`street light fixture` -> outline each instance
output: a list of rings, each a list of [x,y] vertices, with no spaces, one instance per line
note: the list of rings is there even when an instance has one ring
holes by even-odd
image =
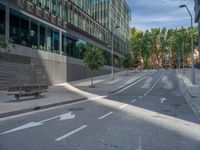
[[[111,79],[113,82],[114,78],[114,47],[113,49],[114,45],[114,35],[113,37],[114,33],[111,32],[112,36],[112,40],[111,53]],[[115,26],[115,31],[117,34],[117,29],[121,28],[119,26]]]
[[[179,8],[186,8],[191,18],[191,30],[190,28],[191,32],[190,30],[191,38],[191,46],[192,60],[192,74],[191,72],[192,76],[192,83],[195,84],[195,76],[194,61],[194,49],[193,34],[193,17],[187,6],[188,5],[180,5]]]

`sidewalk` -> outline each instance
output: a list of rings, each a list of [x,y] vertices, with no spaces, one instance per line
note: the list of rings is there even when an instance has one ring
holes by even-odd
[[[157,70],[144,70],[141,72],[129,71],[128,75],[124,72],[115,73],[114,77],[116,78],[112,81],[111,80],[111,76],[110,74],[102,76],[95,77],[94,80],[94,84],[95,88],[91,88],[90,86],[91,84],[91,80],[90,78],[82,80],[71,82],[69,83],[71,84],[77,88],[83,90],[81,91],[85,91],[101,96],[108,95],[112,93],[114,93],[125,87],[142,78],[156,71]]]
[[[41,95],[41,98],[38,99],[34,99],[34,97],[24,97],[20,99],[22,101],[16,101],[14,97],[15,96],[7,96],[7,92],[5,91],[0,91],[0,118],[9,116],[23,113],[33,111],[35,110],[48,108],[56,106],[74,102],[84,100],[86,100],[86,97],[84,97],[74,92],[70,91],[63,86],[57,85],[58,86],[53,86],[49,88],[48,92]]]
[[[188,101],[192,107],[199,117],[200,119],[200,69],[195,69],[195,74],[196,84],[194,85],[192,84],[191,79],[191,70],[192,69],[188,68],[186,69],[185,70],[185,74],[182,73],[182,70],[179,70],[177,75],[178,75],[179,78],[181,82],[182,87],[185,88],[184,92],[186,95],[186,99],[187,97]]]
[[[138,72],[130,71],[128,76],[123,72],[115,73],[115,79],[114,81],[110,81],[110,74],[96,77],[94,78],[94,82],[95,88],[90,88],[90,78],[72,82],[70,83],[65,83],[50,87],[48,92],[43,94],[40,99],[35,99],[32,97],[29,98],[25,97],[20,99],[21,101],[19,102],[15,100],[14,96],[7,96],[6,91],[0,91],[0,118],[9,116],[23,113],[40,109],[43,109],[56,106],[74,102],[93,98],[100,96],[106,96],[123,88],[155,71],[156,70],[152,70],[150,71],[146,71]]]

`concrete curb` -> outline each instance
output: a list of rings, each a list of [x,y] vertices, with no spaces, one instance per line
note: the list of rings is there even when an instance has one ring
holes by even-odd
[[[63,105],[68,104],[69,104],[81,101],[87,100],[87,98],[78,98],[80,99],[76,99],[67,101],[61,102],[50,104],[45,105],[41,106],[40,105],[31,107],[32,108],[27,108],[15,111],[4,113],[0,114],[0,118],[3,118],[15,115],[23,114],[24,113],[31,112],[35,111],[49,108]]]
[[[67,101],[61,102],[50,104],[45,105],[41,106],[40,105],[36,105],[30,108],[27,108],[15,111],[4,113],[0,114],[0,118],[8,117],[10,116],[17,115],[29,112],[45,109],[58,106],[69,104],[81,101],[87,100],[86,96],[85,98],[81,98]],[[154,72],[150,72],[146,74],[141,77],[140,77],[134,81],[116,90],[109,92],[109,93],[113,94],[127,87],[141,79],[144,78],[150,74]]]
[[[200,106],[199,106],[194,102],[194,98],[189,91],[182,78],[183,77],[179,77],[178,74],[178,73],[176,70],[176,72],[179,82],[180,87],[183,89],[184,93],[183,93],[186,100],[194,112],[200,121]]]
[[[140,77],[134,81],[116,90],[110,92],[108,93],[114,94],[118,92],[119,91],[120,91],[125,88],[131,85],[132,84],[133,84],[139,80],[142,80],[140,79],[144,78],[154,72],[149,72],[151,73],[148,73],[144,75],[141,77]],[[156,72],[156,71],[155,70],[155,72]]]

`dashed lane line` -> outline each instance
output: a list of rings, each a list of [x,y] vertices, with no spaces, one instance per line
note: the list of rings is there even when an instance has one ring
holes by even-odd
[[[114,113],[112,112],[110,112],[98,118],[100,120],[101,120],[111,115],[112,114]]]
[[[67,138],[80,131],[88,127],[88,125],[84,125],[80,127],[62,136],[55,139],[55,141],[57,141],[58,142]]]
[[[118,108],[122,109],[128,106],[128,104],[125,104],[121,106]]]
[[[138,96],[138,99],[142,99],[143,97],[144,96],[140,96],[139,98]]]
[[[135,99],[130,102],[133,103],[137,101],[137,99]]]

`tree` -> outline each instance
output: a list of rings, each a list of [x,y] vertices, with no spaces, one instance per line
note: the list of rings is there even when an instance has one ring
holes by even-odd
[[[122,67],[123,65],[124,70],[126,70],[126,74],[128,75],[128,69],[132,67],[133,63],[133,59],[131,53],[126,53],[123,58],[122,63]]]
[[[85,66],[91,70],[91,87],[94,87],[93,80],[93,74],[94,70],[98,70],[102,67],[104,66],[104,57],[101,50],[92,46],[90,46],[84,54],[84,57],[83,58]]]
[[[4,59],[7,53],[10,53],[10,48],[9,50],[10,46],[14,48],[15,48],[15,46],[11,40],[8,40],[4,37],[6,36],[0,35],[0,60]],[[3,49],[4,51],[5,52],[2,51]]]

